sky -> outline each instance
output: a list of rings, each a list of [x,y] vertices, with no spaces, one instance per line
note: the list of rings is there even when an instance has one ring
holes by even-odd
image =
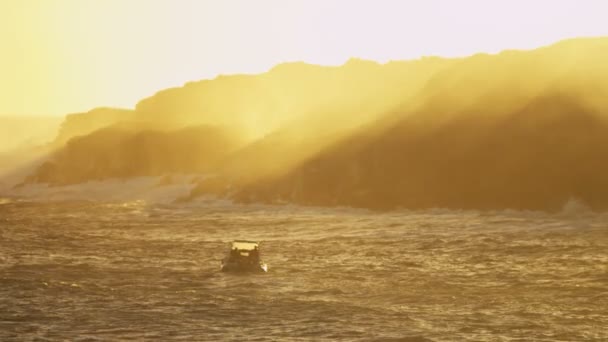
[[[179,86],[189,81],[212,78],[224,74],[264,72],[280,62],[299,61],[327,65],[338,65],[353,57],[382,62],[433,55],[449,57],[470,55],[478,52],[495,53],[505,49],[531,49],[569,38],[608,35],[608,1],[600,0],[458,0],[128,0],[0,0],[0,115],[60,115],[88,110],[98,106],[133,107],[139,100],[165,88]]]

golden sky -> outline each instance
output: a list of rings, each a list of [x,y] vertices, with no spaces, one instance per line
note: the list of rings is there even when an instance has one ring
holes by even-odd
[[[459,56],[482,52],[495,52],[510,48],[527,49],[549,44],[565,38],[608,35],[608,1],[600,0],[457,0],[223,0],[0,0],[0,114],[41,115],[85,111],[97,106],[133,107],[138,100],[161,89],[220,74],[261,72],[280,62],[295,61],[335,65],[354,57],[384,61],[395,59],[411,59],[426,55]]]

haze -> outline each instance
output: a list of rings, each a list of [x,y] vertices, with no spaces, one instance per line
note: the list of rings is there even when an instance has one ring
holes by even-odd
[[[529,49],[567,38],[604,35],[608,32],[608,22],[604,19],[608,9],[604,1],[421,1],[263,1],[73,0],[35,1],[5,0],[0,3],[0,36],[2,55],[0,62],[0,115],[58,115],[86,111],[98,106],[133,107],[139,100],[167,87],[178,86],[188,81],[214,77],[219,74],[262,72],[281,62],[300,61],[324,65],[340,65],[353,56],[380,61],[411,59],[426,55],[461,56],[482,52],[497,52],[508,48]]]
[[[165,0],[0,0],[0,341],[144,340],[165,341],[608,341],[608,26],[606,1],[499,1]]]

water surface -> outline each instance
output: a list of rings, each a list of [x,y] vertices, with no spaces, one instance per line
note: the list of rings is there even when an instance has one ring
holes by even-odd
[[[439,210],[379,213],[349,209],[330,209],[281,206],[244,206],[212,201],[189,206],[149,205],[144,202],[106,203],[84,201],[43,203],[0,200],[0,340],[182,340],[186,341],[261,340],[512,341],[608,341],[608,215],[581,212],[554,214],[508,211],[488,213]],[[231,239],[253,239],[262,241],[262,258],[271,266],[269,274],[245,276],[219,273],[219,263]]]

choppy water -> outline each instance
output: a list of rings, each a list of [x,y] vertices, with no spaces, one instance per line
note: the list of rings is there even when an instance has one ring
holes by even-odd
[[[608,215],[595,214],[552,214],[512,212],[483,213],[450,211],[433,211],[376,213],[356,210],[234,205],[218,202],[189,206],[149,206],[144,203],[105,204],[86,202],[41,203],[1,201],[0,206],[0,340],[240,340],[282,340],[518,341],[608,341]],[[228,241],[240,238],[262,240],[262,256],[271,268],[269,274],[244,276],[219,273],[219,261],[226,251]]]

